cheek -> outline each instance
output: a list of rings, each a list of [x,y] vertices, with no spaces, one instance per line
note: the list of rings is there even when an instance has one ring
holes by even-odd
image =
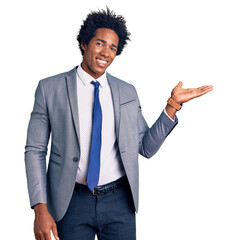
[[[95,64],[95,57],[94,59],[93,54],[89,53],[91,54],[88,54],[86,59],[88,64],[89,66],[90,64],[90,66]]]
[[[111,57],[111,64],[113,62],[116,56],[116,55],[113,54]]]

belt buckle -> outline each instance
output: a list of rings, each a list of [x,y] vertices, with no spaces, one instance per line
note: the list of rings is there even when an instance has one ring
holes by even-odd
[[[93,196],[95,196],[99,195],[100,188],[101,189],[103,188],[97,187],[96,186],[97,192],[96,194],[95,188],[91,191]]]

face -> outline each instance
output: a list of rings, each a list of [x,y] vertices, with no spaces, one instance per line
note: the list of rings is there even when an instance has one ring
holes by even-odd
[[[100,77],[105,72],[108,67],[113,61],[116,55],[119,40],[118,36],[113,30],[105,28],[98,28],[96,32],[96,34],[90,41],[88,45],[81,44],[81,46],[84,51],[82,66],[83,70],[87,72],[89,74],[95,79]]]

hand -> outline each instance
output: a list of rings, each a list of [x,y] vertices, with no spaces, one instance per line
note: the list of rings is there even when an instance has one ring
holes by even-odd
[[[172,90],[171,97],[176,103],[181,104],[187,102],[192,99],[199,97],[213,90],[213,86],[212,85],[208,85],[202,86],[198,88],[192,88],[186,89],[182,88],[183,84],[181,81],[180,81],[176,87]]]
[[[50,231],[52,230],[53,235],[56,240],[60,240],[59,239],[57,231],[57,227],[55,222],[49,212],[48,212],[46,204],[41,204],[37,204],[34,208],[35,212],[34,231],[35,236],[36,240],[51,240],[51,235]]]

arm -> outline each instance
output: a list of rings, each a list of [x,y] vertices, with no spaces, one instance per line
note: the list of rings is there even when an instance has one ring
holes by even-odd
[[[50,124],[47,110],[47,106],[45,98],[44,90],[41,81],[37,88],[35,95],[35,101],[33,110],[31,114],[31,118],[29,123],[27,137],[27,141],[25,149],[25,161],[28,189],[30,200],[31,207],[34,208],[35,214],[34,230],[35,236],[37,240],[51,239],[50,234],[51,228],[56,239],[58,239],[56,224],[47,209],[46,182],[46,163],[47,147],[49,139],[50,133]]]
[[[198,88],[192,88],[186,89],[182,88],[183,84],[181,81],[180,81],[177,86],[173,89],[171,93],[171,97],[174,101],[180,105],[191,100],[192,99],[199,97],[213,90],[213,86],[212,85],[208,85],[202,86]],[[172,118],[174,118],[175,115],[177,110],[173,107],[168,104],[167,103],[166,110],[167,114]]]
[[[175,115],[177,110],[173,107],[167,104],[166,109],[167,114],[175,121],[170,120],[167,115],[163,112],[151,128],[148,127],[144,118],[141,112],[141,107],[139,107],[139,139],[140,137],[139,146],[139,153],[145,157],[149,158],[153,156],[159,149],[162,144],[178,122],[178,120]],[[184,89],[182,87],[182,82],[178,82],[180,83],[172,90],[171,97],[177,104],[182,104],[192,99],[203,95],[213,90],[213,86],[203,86],[198,88]]]
[[[161,114],[154,124],[153,124],[151,128],[148,127],[146,122],[143,116],[142,117],[141,108],[139,111],[139,153],[143,156],[147,158],[151,158],[159,149],[167,137],[176,125],[177,125],[178,121],[177,117],[175,117],[173,122],[164,112],[164,110]]]
[[[34,206],[35,217],[34,226],[34,232],[36,240],[51,240],[50,231],[51,230],[56,240],[60,240],[59,239],[57,231],[57,227],[55,222],[52,217],[49,213],[47,207],[47,205],[43,203],[39,203]]]
[[[49,139],[50,133],[50,126],[46,104],[45,96],[43,87],[41,81],[36,89],[34,106],[28,127],[27,138],[25,149],[25,162],[27,179],[31,208],[38,203],[47,203],[46,188],[46,163],[47,147]]]

